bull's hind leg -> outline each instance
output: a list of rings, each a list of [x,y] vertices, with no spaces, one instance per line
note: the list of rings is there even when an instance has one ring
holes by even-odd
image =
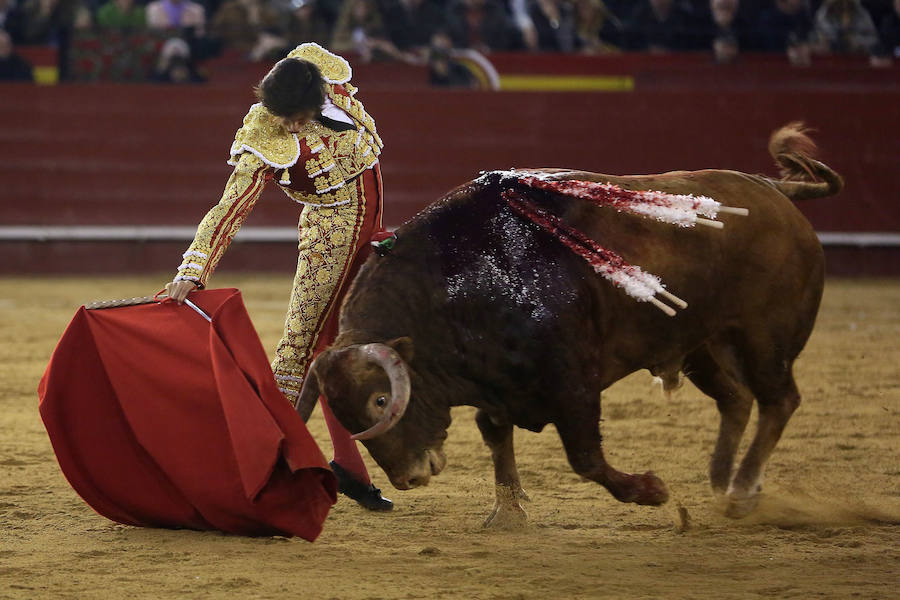
[[[781,436],[789,419],[800,403],[800,395],[791,373],[791,361],[784,361],[779,366],[783,371],[780,375],[764,375],[750,382],[758,401],[759,417],[755,436],[735,475],[727,492],[729,503],[725,515],[735,518],[740,518],[750,513],[758,504],[758,495],[762,488],[762,481],[765,465]]]
[[[493,510],[484,523],[484,527],[513,527],[523,525],[528,518],[519,501],[529,499],[522,489],[515,461],[512,423],[493,420],[485,410],[477,410],[476,421],[485,443],[491,451],[495,474],[496,500]]]
[[[567,411],[555,423],[573,470],[581,476],[601,484],[619,501],[648,505],[660,505],[668,501],[668,492],[662,481],[651,472],[640,474],[631,474],[620,472],[607,463],[603,454],[599,428],[600,404],[598,395],[596,400],[587,400],[582,403],[576,402],[567,402]]]
[[[710,483],[715,492],[723,494],[727,491],[732,475],[735,458],[739,444],[748,423],[754,399],[753,395],[747,386],[739,382],[737,376],[737,366],[733,349],[724,345],[717,345],[713,347],[704,346],[687,356],[684,363],[684,373],[698,389],[715,400],[720,414],[720,424],[718,438],[710,461],[709,470]]]

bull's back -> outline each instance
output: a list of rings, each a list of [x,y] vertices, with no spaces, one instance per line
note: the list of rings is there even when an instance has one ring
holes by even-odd
[[[800,349],[810,333],[823,287],[824,257],[820,243],[805,216],[766,178],[732,171],[706,170],[691,172],[681,171],[657,175],[620,177],[595,175],[593,180],[613,183],[624,188],[709,196],[727,206],[748,208],[750,215],[719,214],[724,230],[705,227],[682,228],[604,209],[568,203],[566,210],[575,225],[623,256],[628,261],[661,278],[668,290],[688,302],[688,308],[669,318],[644,303],[637,304],[618,290],[597,289],[610,311],[629,318],[610,320],[607,340],[613,338],[621,349],[621,369],[608,375],[613,381],[625,372],[673,360],[713,337],[733,333],[778,337],[780,342]]]

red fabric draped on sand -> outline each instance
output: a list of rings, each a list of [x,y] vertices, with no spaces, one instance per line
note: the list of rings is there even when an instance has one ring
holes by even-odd
[[[219,530],[244,535],[295,535],[314,541],[336,497],[336,480],[301,419],[276,387],[266,355],[236,289],[195,291],[189,298],[213,318],[211,324],[185,304],[162,303],[98,310],[79,309],[56,348],[39,387],[40,412],[63,473],[82,498],[101,515],[130,525]]]

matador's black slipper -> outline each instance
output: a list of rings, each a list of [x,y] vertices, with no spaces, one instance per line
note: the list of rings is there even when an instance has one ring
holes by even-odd
[[[339,492],[354,500],[362,506],[370,510],[377,511],[390,511],[393,507],[392,501],[386,498],[381,495],[381,490],[377,488],[372,483],[366,484],[361,481],[348,471],[335,462],[331,460],[330,465],[338,481],[339,488]]]

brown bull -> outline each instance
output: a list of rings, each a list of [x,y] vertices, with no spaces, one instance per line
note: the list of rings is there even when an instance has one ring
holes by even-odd
[[[783,170],[783,181],[721,169],[623,177],[557,170],[530,171],[551,179],[608,182],[623,188],[709,196],[729,206],[749,208],[749,216],[724,215],[725,231],[702,227],[680,228],[547,191],[521,190],[532,202],[660,279],[689,305],[674,318],[632,298],[596,274],[589,264],[547,232],[513,211],[501,195],[518,184],[506,174],[488,174],[452,192],[397,230],[398,244],[389,254],[368,258],[343,305],[337,342],[314,361],[297,409],[307,419],[320,392],[347,430],[355,431],[397,489],[424,485],[447,464],[442,449],[453,405],[477,406],[477,424],[493,456],[498,501],[486,524],[524,518],[518,499],[524,498],[514,459],[513,425],[537,432],[549,423],[555,424],[574,472],[604,485],[619,501],[658,505],[668,500],[665,485],[653,473],[631,474],[618,471],[604,460],[599,429],[601,391],[632,372],[646,368],[672,386],[680,371],[716,402],[722,418],[709,472],[714,491],[727,494],[730,516],[746,515],[756,504],[763,468],[800,399],[791,368],[812,330],[823,289],[823,252],[815,233],[792,201],[833,195],[843,187],[839,175],[809,155],[814,146],[797,123],[773,133],[769,150]],[[755,398],[760,415],[754,438],[736,473],[733,462]]]

